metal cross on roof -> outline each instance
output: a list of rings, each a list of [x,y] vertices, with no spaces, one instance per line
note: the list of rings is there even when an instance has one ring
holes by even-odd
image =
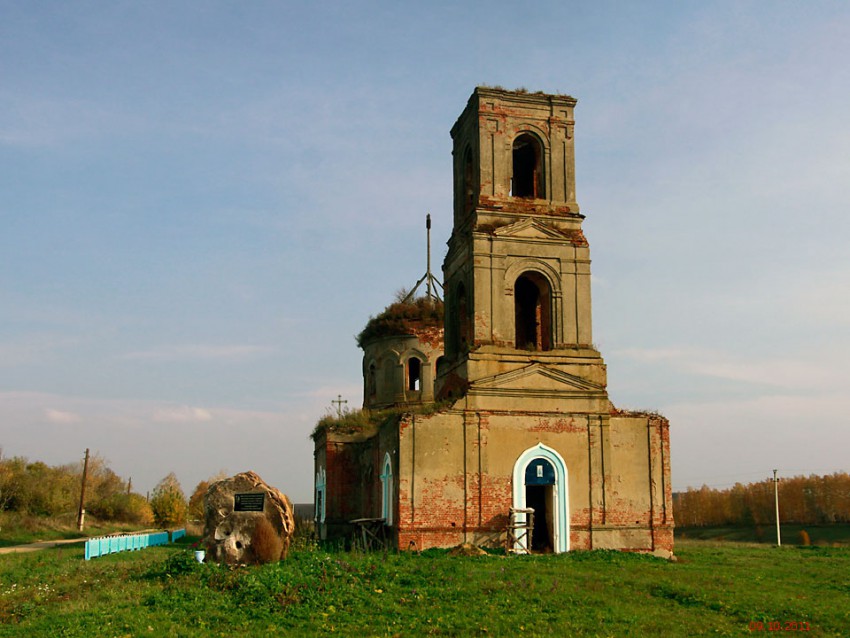
[[[336,400],[332,400],[331,403],[337,405],[337,412],[338,418],[342,418],[342,405],[349,402],[346,400],[341,400],[341,393]]]
[[[403,300],[404,304],[415,299],[415,294],[420,285],[426,281],[426,297],[435,301],[442,301],[437,290],[437,286],[442,291],[444,286],[434,277],[431,271],[431,244],[430,240],[431,220],[430,214],[426,214],[427,258],[426,273],[417,282],[413,288]]]

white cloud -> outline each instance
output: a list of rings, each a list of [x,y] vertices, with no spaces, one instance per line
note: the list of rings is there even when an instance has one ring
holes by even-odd
[[[837,374],[839,378],[846,376],[836,367],[826,364],[822,357],[815,361],[809,361],[802,357],[759,357],[753,354],[734,354],[697,347],[669,348],[626,348],[614,352],[617,356],[643,362],[666,363],[675,370],[698,375],[748,383],[766,385],[784,389],[809,390],[833,386]]]
[[[49,422],[57,424],[71,424],[80,422],[82,420],[80,416],[72,412],[64,411],[49,408],[45,410],[45,417]]]
[[[211,412],[203,408],[188,406],[179,406],[156,410],[153,415],[153,420],[162,423],[181,423],[204,422],[212,420],[213,416]]]

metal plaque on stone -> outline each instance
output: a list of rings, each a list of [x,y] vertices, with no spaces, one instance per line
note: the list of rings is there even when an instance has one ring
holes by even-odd
[[[234,511],[239,512],[264,512],[264,503],[265,493],[260,492],[258,493],[238,493],[234,495]]]

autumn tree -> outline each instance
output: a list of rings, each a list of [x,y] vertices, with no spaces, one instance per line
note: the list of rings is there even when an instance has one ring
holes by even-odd
[[[186,520],[187,504],[183,490],[175,474],[171,472],[157,484],[153,491],[150,502],[156,524],[165,527],[170,527],[183,524]]]
[[[79,506],[83,460],[58,466],[49,466],[41,461],[31,462],[24,457],[0,458],[0,511],[13,511],[23,515],[73,519]],[[153,514],[145,496],[128,492],[127,483],[111,469],[103,457],[96,453],[90,456],[86,484],[86,509],[89,514],[101,520],[117,521],[146,526],[153,522]]]
[[[674,513],[679,526],[765,525],[775,522],[775,487],[771,479],[745,485],[738,483],[728,489],[715,489],[704,486],[698,489],[691,488],[674,496]],[[850,475],[842,472],[824,476],[796,476],[782,479],[779,484],[780,520],[786,523],[813,524],[843,523],[850,522]]]
[[[205,517],[204,504],[204,498],[209,487],[214,483],[227,478],[227,473],[222,470],[213,476],[198,483],[189,499],[188,508],[188,519],[193,522],[203,522]]]

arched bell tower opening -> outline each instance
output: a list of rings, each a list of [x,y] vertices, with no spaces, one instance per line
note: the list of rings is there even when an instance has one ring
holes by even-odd
[[[544,351],[552,349],[551,303],[551,287],[545,277],[538,273],[531,271],[522,274],[516,281],[514,288],[515,343],[516,350]]]
[[[543,172],[543,156],[541,143],[535,136],[529,133],[524,133],[515,138],[512,145],[512,169],[511,192],[512,197],[540,199],[545,197],[545,182]]]

